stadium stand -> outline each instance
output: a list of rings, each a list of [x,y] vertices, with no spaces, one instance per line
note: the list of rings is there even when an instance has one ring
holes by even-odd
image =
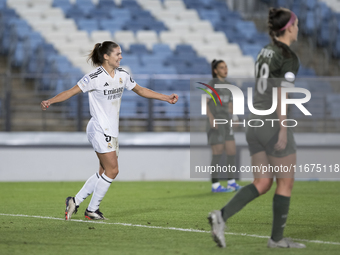
[[[1,54],[9,56],[11,66],[19,68],[23,72],[37,76],[36,91],[52,91],[51,95],[57,93],[76,83],[81,76],[93,69],[86,61],[86,56],[96,43],[112,39],[121,45],[123,52],[122,66],[135,75],[204,75],[209,76],[211,72],[210,63],[213,59],[224,59],[228,65],[229,77],[254,77],[254,61],[260,49],[270,41],[268,35],[258,32],[253,22],[244,20],[238,12],[230,10],[225,1],[213,0],[114,0],[76,0],[0,0],[0,12]],[[287,6],[297,13],[300,18],[302,32],[311,37],[316,35],[318,45],[325,47],[332,47],[333,56],[340,56],[340,43],[338,37],[339,25],[336,6],[329,1],[274,1],[277,6]],[[142,85],[160,91],[183,91],[184,103],[178,105],[172,113],[163,105],[155,105],[154,116],[161,118],[185,118],[189,103],[189,85],[188,80],[174,79],[176,80],[159,79],[151,77],[138,81]],[[122,118],[142,118],[148,115],[148,101],[136,102],[132,96],[129,108],[122,107]],[[327,98],[324,93],[324,100],[315,99],[311,104],[316,105],[320,116],[325,112],[329,115],[334,115],[335,101]],[[300,76],[315,76],[314,70],[301,67],[299,72]],[[88,118],[88,98],[83,97],[83,116]],[[77,114],[75,110],[64,115],[73,119]],[[69,104],[74,108],[78,103],[78,99],[72,99]],[[331,85],[325,83],[326,91],[331,90]]]
[[[66,56],[73,65],[81,69],[83,73],[90,71],[92,67],[86,64],[84,56],[93,47],[93,43],[101,39],[113,39],[123,46],[125,58],[122,60],[122,64],[128,66],[133,73],[155,74],[162,73],[169,74],[173,73],[184,74],[210,74],[208,65],[215,58],[225,59],[229,66],[229,75],[237,77],[253,77],[254,60],[262,46],[270,41],[268,36],[257,31],[253,22],[243,20],[241,16],[236,12],[229,10],[226,4],[219,1],[200,1],[195,5],[193,0],[175,1],[170,0],[166,1],[147,0],[141,1],[125,0],[119,5],[112,1],[81,1],[43,1],[44,5],[37,1],[14,1],[8,0],[7,5],[16,11],[8,11],[12,13],[17,12],[28,24],[24,32],[25,26],[18,26],[22,31],[12,32],[24,36],[34,30],[40,32],[43,38],[54,46],[58,52]],[[148,65],[139,58],[144,55],[162,57],[164,61],[159,61],[160,65]],[[153,47],[159,43],[168,45],[172,51],[167,50],[167,55],[160,56],[159,52],[153,52]],[[23,60],[22,51],[23,46],[19,43],[14,63],[15,66],[19,66]],[[183,51],[176,49],[182,45],[193,48],[185,52],[186,56],[182,55]],[[202,63],[201,68],[197,68],[191,63]],[[230,26],[228,20],[232,20],[234,25]],[[132,60],[131,56],[137,57],[138,61]],[[202,58],[207,60],[204,64]]]
[[[329,54],[335,58],[340,58],[340,46],[339,42],[340,34],[340,3],[336,0],[319,0],[321,1],[313,0],[308,1],[294,0],[284,1],[280,0],[270,1],[271,6],[272,5],[278,7],[280,6],[289,8],[295,12],[299,18],[299,21],[302,34],[311,38],[315,45],[325,49],[329,52]],[[265,0],[261,0],[264,2],[269,2]]]

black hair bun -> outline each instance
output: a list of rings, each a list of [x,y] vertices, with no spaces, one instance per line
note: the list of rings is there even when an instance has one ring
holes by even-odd
[[[278,9],[274,8],[270,8],[269,11],[269,19],[271,19],[275,17],[278,11]]]

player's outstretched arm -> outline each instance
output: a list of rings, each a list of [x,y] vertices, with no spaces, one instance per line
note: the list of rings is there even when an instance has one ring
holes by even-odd
[[[81,92],[81,90],[78,85],[75,85],[75,86],[68,90],[62,92],[52,98],[41,102],[41,106],[42,110],[46,110],[50,105],[55,103],[62,102]]]
[[[136,85],[132,90],[137,94],[140,96],[147,98],[155,99],[163,101],[165,101],[171,104],[175,104],[178,100],[178,96],[177,94],[165,95],[154,91],[140,86],[137,83]]]

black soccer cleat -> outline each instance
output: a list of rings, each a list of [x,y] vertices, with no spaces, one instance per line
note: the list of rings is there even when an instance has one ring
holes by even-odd
[[[92,212],[87,209],[86,209],[84,214],[86,219],[93,220],[106,220],[108,219],[104,217],[102,212],[100,212],[98,208],[96,211]]]

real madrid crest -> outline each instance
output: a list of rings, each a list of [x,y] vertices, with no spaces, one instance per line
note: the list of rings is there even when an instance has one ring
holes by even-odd
[[[119,78],[119,79],[120,84],[124,83],[123,82],[122,78]]]

